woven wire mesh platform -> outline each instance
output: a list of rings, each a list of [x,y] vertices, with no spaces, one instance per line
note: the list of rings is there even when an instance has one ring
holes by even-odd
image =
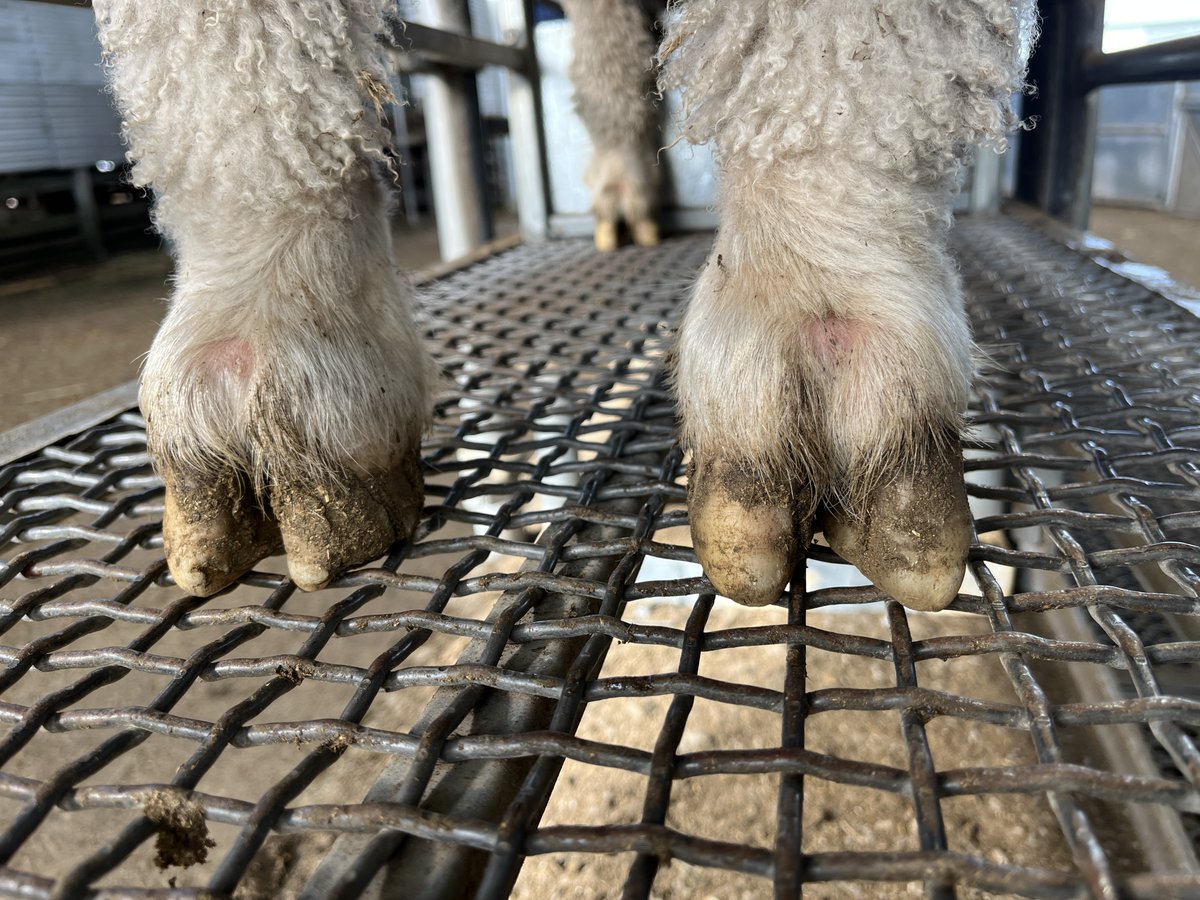
[[[818,545],[806,583],[771,608],[746,611],[712,595],[688,545],[684,480],[662,366],[687,282],[707,255],[706,236],[601,256],[579,241],[513,248],[430,285],[430,341],[448,376],[426,452],[427,511],[415,540],[316,594],[297,593],[273,559],[218,598],[191,599],[171,584],[161,553],[162,488],[146,463],[143,423],[133,409],[0,468],[0,894],[25,897],[130,896],[506,896],[854,896],[1198,896],[1200,584],[1200,319],[1015,218],[964,220],[955,234],[977,335],[996,363],[977,389],[968,466],[979,535],[964,590],[949,613],[916,615],[888,602]]]

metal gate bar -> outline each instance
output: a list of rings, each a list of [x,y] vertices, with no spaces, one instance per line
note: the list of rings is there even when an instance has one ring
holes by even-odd
[[[349,895],[404,886],[405,896],[446,895],[478,883],[483,896],[524,895],[521,861],[545,854],[626,854],[624,895],[643,898],[678,875],[671,859],[728,876],[752,892],[865,882],[922,884],[930,897],[983,889],[1038,897],[1177,896],[1200,892],[1195,850],[1200,831],[1198,528],[1200,524],[1200,320],[1019,218],[971,218],[957,226],[956,242],[977,336],[995,361],[975,392],[970,495],[981,505],[970,571],[978,592],[961,594],[950,614],[927,620],[889,604],[884,640],[826,614],[881,600],[874,587],[815,584],[784,599],[786,620],[749,609],[729,628],[685,541],[684,461],[673,441],[673,410],[661,370],[680,303],[709,246],[703,235],[601,257],[580,241],[511,248],[427,286],[428,336],[447,374],[425,455],[429,504],[415,539],[314,596],[296,592],[273,559],[218,598],[190,599],[171,584],[161,557],[162,487],[147,467],[141,418],[127,410],[39,448],[9,440],[24,456],[0,465],[0,790],[0,894],[29,897]],[[998,862],[951,830],[944,812],[958,797],[1048,798],[1072,862]],[[831,783],[906,798],[912,808],[913,850],[813,850],[802,824],[809,789]],[[678,792],[694,778],[778,775],[771,845],[713,837],[671,818]],[[557,777],[565,762],[645,778],[639,812],[612,824],[541,824],[543,807],[569,786]],[[945,765],[926,734],[940,717],[1027,736],[1032,762]],[[769,712],[778,722],[772,746],[694,750],[684,742],[700,701]],[[874,734],[905,749],[900,766],[811,750],[804,741],[813,719],[850,710],[882,723]],[[632,697],[670,699],[646,747],[574,734],[585,710]],[[950,669],[976,658],[999,659],[1011,685],[1012,702],[924,686],[923,666],[937,659]],[[775,688],[707,676],[704,661],[723,650],[787,648]],[[812,653],[893,667],[892,687],[806,686]],[[608,674],[612,643],[679,651],[672,671]],[[1127,819],[1153,850],[1127,860],[1107,831],[1109,817]],[[1074,752],[1075,738],[1121,733],[1127,755]],[[672,625],[646,624],[639,609],[684,600]],[[1069,679],[1091,688],[1082,701],[1063,692]],[[935,637],[913,629],[925,620],[940,623]],[[839,562],[816,545],[813,560]]]

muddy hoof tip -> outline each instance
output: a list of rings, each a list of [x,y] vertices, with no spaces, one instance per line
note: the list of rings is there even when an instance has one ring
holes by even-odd
[[[689,480],[689,499],[691,530],[695,551],[711,583],[720,593],[745,606],[766,606],[779,600],[796,565],[806,551],[811,534],[811,520],[797,509],[808,506],[809,490],[797,489],[759,477],[746,465],[720,460],[708,466],[697,461],[694,474]]]
[[[660,237],[658,225],[655,221],[644,220],[633,223],[631,227],[632,235],[635,244],[642,247],[654,247],[660,243]]]
[[[713,565],[705,566],[708,577],[718,592],[744,606],[753,607],[767,606],[779,600],[791,575],[791,561],[782,554],[765,551],[746,553],[728,566],[720,567]]]
[[[757,607],[771,604],[779,599],[791,575],[799,549],[793,516],[788,508],[764,506],[745,506],[718,489],[694,509],[692,531],[696,552],[709,579],[717,591],[743,605]]]
[[[915,572],[903,571],[893,571],[879,577],[876,583],[878,587],[909,609],[927,612],[938,612],[949,606],[957,597],[965,572],[965,567],[958,568],[948,567],[940,571]]]
[[[306,592],[313,592],[327,587],[334,577],[327,567],[317,563],[295,560],[289,558],[288,565],[289,576],[299,589]]]
[[[206,566],[184,563],[170,566],[172,576],[177,586],[191,596],[200,597],[209,597],[223,589],[236,580],[237,575],[227,571],[216,570]]]
[[[923,465],[901,473],[862,498],[863,515],[855,516],[842,509],[827,513],[822,528],[832,548],[847,561],[853,564],[881,590],[909,608],[922,611],[941,611],[953,602],[963,581],[973,534],[973,520],[963,479],[961,453],[957,440],[932,449]]]

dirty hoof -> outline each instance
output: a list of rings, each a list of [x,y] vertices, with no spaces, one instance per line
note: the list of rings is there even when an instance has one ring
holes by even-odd
[[[964,486],[960,444],[956,438],[930,451],[922,464],[871,491],[853,505],[863,513],[856,517],[842,511],[825,513],[821,526],[831,547],[884,591],[910,609],[939,612],[955,599],[964,576],[972,535],[972,519]]]
[[[231,468],[224,468],[213,474],[175,472],[164,477],[166,489],[163,525],[163,536],[169,570],[178,586],[194,596],[207,597],[225,588],[262,558],[281,549],[279,529],[264,513],[247,481]]]
[[[689,482],[689,512],[694,548],[709,579],[719,592],[746,606],[765,606],[779,599],[796,564],[812,537],[808,512],[812,504],[812,490],[796,491],[786,484],[772,484],[752,474],[742,465],[719,460],[712,464],[697,462]]]
[[[304,476],[276,479],[270,487],[271,507],[278,520],[291,578],[304,591],[323,589],[340,572],[382,556],[395,541],[409,538],[418,523],[424,496],[418,457],[415,452],[405,456],[388,471],[371,474],[342,473],[338,482],[323,482]]]
[[[660,238],[658,224],[651,220],[640,220],[632,223],[631,230],[634,243],[641,247],[654,247],[660,243]]]
[[[289,476],[270,479],[270,504],[260,503],[245,477],[229,468],[215,474],[175,473],[165,475],[166,492],[163,531],[168,567],[177,585],[194,596],[208,597],[228,586],[266,556],[287,550],[289,574],[301,590],[311,591],[325,587],[340,572],[383,555],[394,542],[409,537],[418,522],[423,501],[423,483],[416,451],[402,457],[390,470],[373,474],[345,473],[327,483],[305,476]]]

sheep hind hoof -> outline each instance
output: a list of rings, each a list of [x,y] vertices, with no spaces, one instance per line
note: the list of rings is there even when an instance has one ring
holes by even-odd
[[[403,454],[390,468],[375,473],[343,472],[336,481],[317,480],[303,475],[274,478],[270,488],[272,509],[278,520],[287,556],[289,575],[302,591],[324,589],[339,573],[382,556],[396,541],[410,538],[419,520],[424,496],[418,453]]]
[[[598,220],[595,227],[594,238],[596,249],[601,252],[614,252],[618,247],[618,225],[617,221]]]
[[[720,460],[711,465],[697,463],[689,482],[689,512],[694,548],[709,579],[718,592],[746,606],[765,606],[778,600],[811,539],[811,519],[806,511],[812,507],[812,489],[797,490],[791,485],[769,483],[751,473],[746,465]]]
[[[631,228],[634,243],[641,247],[656,247],[660,242],[658,223],[650,220],[642,220],[632,223]]]
[[[264,557],[280,551],[281,545],[280,531],[260,507],[248,481],[232,468],[223,468],[213,472],[170,472],[164,478],[166,489],[163,532],[168,567],[177,585],[192,596],[207,597],[227,587]]]
[[[820,525],[832,549],[866,575],[879,588],[912,610],[940,611],[954,601],[963,580],[973,533],[973,523],[963,479],[961,448],[956,439],[946,446],[933,449],[924,463],[880,486],[854,504],[865,513],[857,518],[842,512],[826,512]]]

